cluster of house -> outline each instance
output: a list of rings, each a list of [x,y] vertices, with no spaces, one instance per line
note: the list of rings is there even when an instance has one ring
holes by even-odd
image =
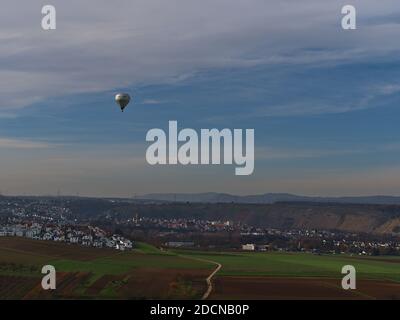
[[[74,244],[78,244],[84,246],[100,248],[112,248],[123,251],[128,250],[133,248],[133,242],[119,235],[114,235],[108,236],[101,228],[89,226],[85,227],[73,226],[49,226],[36,223],[31,224],[22,224],[6,225],[0,226],[0,236],[9,236],[24,237],[39,240],[43,240],[64,242]]]
[[[138,227],[147,227],[167,229],[174,230],[196,231],[207,232],[213,232],[226,230],[235,228],[232,221],[213,221],[196,219],[176,218],[167,219],[165,218],[160,218],[144,217],[138,218],[137,216],[132,219],[128,219],[127,221],[119,221],[123,224],[128,223],[132,223]]]
[[[241,250],[246,251],[267,251],[271,250],[286,251],[292,251],[317,252],[337,254],[342,254],[346,253],[362,255],[374,255],[383,254],[400,255],[400,241],[389,240],[383,236],[380,240],[377,235],[370,236],[366,235],[361,236],[357,234],[327,231],[305,230],[294,230],[280,231],[272,230],[252,230],[251,232],[241,233],[242,239]],[[243,241],[254,241],[256,243]]]

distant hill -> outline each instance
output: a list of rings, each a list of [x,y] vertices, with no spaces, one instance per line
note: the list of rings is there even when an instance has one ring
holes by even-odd
[[[216,203],[156,202],[152,203],[115,201],[95,199],[70,201],[67,205],[73,213],[83,218],[95,218],[107,216],[117,216],[121,218],[131,218],[134,214],[138,214],[142,217],[153,217],[166,219],[177,218],[231,221],[244,223],[252,226],[282,229],[308,229],[338,230],[348,232],[371,233],[400,236],[400,205],[316,203],[310,202],[281,202],[273,204],[249,204],[227,203]]]
[[[283,193],[269,193],[257,195],[238,196],[225,193],[218,193],[211,192],[207,193],[156,193],[140,196],[141,199],[157,201],[175,202],[207,203],[232,203],[255,204],[271,204],[281,202],[304,202],[327,203],[352,204],[384,204],[389,205],[393,204],[400,205],[400,197],[392,196],[378,196],[333,197],[321,197],[305,196]]]
[[[176,195],[163,195],[163,198],[156,196],[159,200],[83,198],[52,197],[47,199],[57,205],[62,205],[70,210],[72,218],[76,217],[85,221],[105,221],[109,223],[108,218],[129,219],[138,214],[141,217],[153,217],[166,219],[179,218],[206,220],[213,220],[241,222],[251,226],[281,229],[308,229],[339,230],[348,232],[371,233],[400,236],[400,205],[394,204],[369,204],[339,203],[338,199],[344,199],[348,202],[355,202],[361,199],[374,202],[383,200],[387,201],[386,197],[326,198],[305,197],[277,194],[266,195],[261,200],[256,196],[240,197],[210,193],[198,197],[194,195],[182,197],[176,196],[176,202],[167,200],[174,199]],[[35,203],[42,198],[34,197],[8,197],[0,201],[23,201],[26,206],[30,202]],[[255,200],[275,202],[277,203],[254,203]],[[244,198],[252,203],[237,203]],[[236,202],[228,200],[233,198]],[[387,197],[392,201],[392,197]],[[312,202],[310,198],[316,202]]]

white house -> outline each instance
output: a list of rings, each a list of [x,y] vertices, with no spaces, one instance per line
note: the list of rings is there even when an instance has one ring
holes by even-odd
[[[242,245],[242,250],[250,251],[254,251],[255,249],[255,244],[244,244],[246,245]]]

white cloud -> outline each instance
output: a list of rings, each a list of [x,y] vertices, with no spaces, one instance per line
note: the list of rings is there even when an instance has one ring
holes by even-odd
[[[396,39],[400,31],[400,24],[363,24],[354,33],[345,33],[340,28],[340,10],[343,3],[339,1],[306,0],[299,2],[288,1],[240,0],[233,2],[229,0],[169,0],[120,0],[111,2],[103,0],[87,0],[84,5],[78,0],[67,1],[55,0],[51,3],[57,8],[57,30],[44,32],[40,27],[42,1],[3,0],[0,15],[0,37],[2,44],[0,51],[0,89],[0,108],[6,109],[26,106],[50,97],[82,92],[92,92],[151,83],[161,83],[171,81],[180,81],[195,72],[206,68],[245,67],[259,64],[294,63],[306,63],[347,61],[375,54],[386,54],[400,49],[400,44]],[[359,14],[365,19],[375,16],[383,17],[400,8],[399,1],[354,0]],[[314,52],[303,50],[308,48],[323,48]]]

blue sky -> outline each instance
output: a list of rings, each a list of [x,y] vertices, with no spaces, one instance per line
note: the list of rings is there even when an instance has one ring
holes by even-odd
[[[154,192],[228,192],[242,194],[281,192],[315,195],[335,195],[400,194],[400,129],[398,125],[400,90],[400,44],[396,43],[400,30],[400,5],[395,2],[354,1],[358,12],[358,30],[344,31],[340,27],[342,1],[333,1],[321,6],[320,1],[306,0],[303,4],[290,2],[247,1],[228,6],[228,1],[216,1],[211,11],[211,4],[176,0],[174,7],[159,1],[118,1],[119,11],[106,2],[92,2],[91,11],[81,10],[77,1],[53,3],[57,10],[57,31],[46,32],[32,26],[40,26],[40,1],[34,1],[22,10],[23,19],[3,19],[1,39],[7,46],[0,48],[0,169],[1,191],[10,194],[55,194],[59,188],[63,194],[122,196]],[[146,132],[152,128],[167,128],[169,120],[178,120],[179,128],[255,128],[255,173],[247,177],[235,176],[233,166],[150,166],[145,162]],[[119,111],[112,98],[119,90],[131,93],[133,101],[123,114]],[[18,4],[7,0],[8,11],[18,10]]]

